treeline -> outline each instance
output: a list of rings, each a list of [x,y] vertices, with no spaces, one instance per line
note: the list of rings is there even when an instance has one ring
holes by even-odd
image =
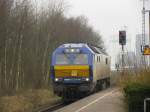
[[[51,54],[54,49],[59,45],[64,43],[73,42],[83,42],[98,45],[103,47],[103,43],[100,35],[96,32],[89,26],[86,18],[82,16],[78,17],[67,18],[64,13],[65,11],[65,5],[63,1],[57,0],[47,0],[48,4],[46,8],[44,6],[40,8],[34,3],[29,0],[0,0],[0,93],[11,93],[17,90],[29,88],[38,88],[45,87],[49,86],[49,69]]]

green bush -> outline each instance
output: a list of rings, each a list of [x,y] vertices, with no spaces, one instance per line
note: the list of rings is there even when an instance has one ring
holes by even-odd
[[[149,97],[150,99],[150,86],[144,85],[145,84],[134,83],[130,83],[130,84],[124,87],[124,91],[125,95],[129,108],[129,112],[143,112],[144,110],[144,104],[143,106],[144,102],[144,99]]]
[[[144,99],[146,98],[150,98],[150,71],[147,70],[147,71],[142,70],[141,72],[135,74],[127,73],[126,75],[122,77],[120,85],[124,93],[125,99],[126,102],[129,108],[128,107],[129,111],[130,112],[143,112],[144,110]],[[150,106],[148,108],[150,111]]]

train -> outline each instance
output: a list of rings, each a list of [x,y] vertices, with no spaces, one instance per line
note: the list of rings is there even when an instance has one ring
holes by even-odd
[[[110,85],[110,66],[111,58],[102,48],[92,45],[85,43],[69,43],[61,45],[59,47],[54,50],[52,54],[52,58],[50,68],[50,76],[53,88],[54,94],[55,94],[63,98],[64,100],[69,99],[73,99],[77,97],[78,96],[86,95],[102,89],[102,88],[111,86]]]

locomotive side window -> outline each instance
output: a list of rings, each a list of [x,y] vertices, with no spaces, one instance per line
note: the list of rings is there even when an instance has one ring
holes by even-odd
[[[108,58],[106,58],[106,64],[108,64]]]
[[[100,62],[100,56],[97,56],[97,62]]]

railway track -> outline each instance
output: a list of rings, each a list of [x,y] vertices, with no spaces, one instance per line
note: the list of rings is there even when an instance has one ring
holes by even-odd
[[[35,112],[51,112],[61,108],[67,105],[62,102],[59,102],[51,106],[47,105],[39,108],[40,109],[35,110]]]
[[[34,112],[52,112],[64,107],[70,104],[72,104],[72,103],[77,101],[83,98],[88,97],[92,94],[90,94],[77,100],[66,102],[64,103],[62,100],[51,106],[50,107],[50,103],[48,106],[48,104],[42,107],[41,107]],[[106,89],[106,88],[105,87],[105,89]]]
[[[37,109],[36,108],[34,112],[52,112],[66,106],[72,103],[78,101],[76,100],[80,100],[78,99],[73,99],[75,100],[71,100],[65,101],[61,100],[56,103],[52,105],[53,104],[47,104],[42,106]],[[83,96],[82,98],[79,99],[81,99],[84,98]],[[84,96],[86,97],[88,96]],[[51,106],[50,107],[50,105],[51,105]]]

